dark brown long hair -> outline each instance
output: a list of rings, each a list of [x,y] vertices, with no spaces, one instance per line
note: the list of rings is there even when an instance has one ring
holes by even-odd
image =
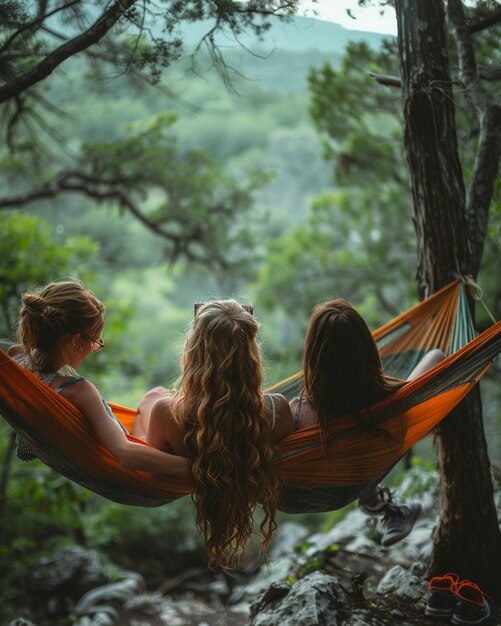
[[[370,331],[360,314],[344,299],[329,301],[316,306],[310,319],[306,335],[304,354],[304,393],[308,398],[317,413],[318,421],[324,425],[331,419],[345,414],[358,412],[401,386],[404,382],[384,375],[377,347]]]
[[[197,526],[204,535],[209,567],[228,569],[242,550],[253,532],[254,523],[253,515],[258,502],[262,506],[264,518],[260,526],[263,547],[266,547],[276,526],[275,515],[278,497],[278,485],[275,447],[271,440],[271,422],[264,412],[260,352],[256,337],[259,327],[258,322],[235,300],[221,300],[208,303],[199,309],[187,337],[181,364],[182,372],[175,410],[176,419],[185,432],[184,443],[191,460],[195,486],[193,496],[197,509]]]

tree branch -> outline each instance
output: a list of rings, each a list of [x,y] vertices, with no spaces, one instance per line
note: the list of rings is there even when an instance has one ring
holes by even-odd
[[[39,13],[36,19],[20,28],[9,37],[0,48],[0,54],[3,54],[12,44],[19,35],[26,31],[35,29],[35,27],[41,27],[44,21],[48,18],[59,12],[67,9],[76,4],[80,3],[81,0],[73,0],[65,5],[60,6],[47,14],[45,14],[46,3],[41,3],[44,5],[39,7]]]
[[[491,67],[479,66],[478,69],[480,78],[487,81],[492,82],[496,81],[501,79],[501,67],[497,66],[498,67]]]
[[[477,22],[471,23],[467,25],[467,29],[470,34],[476,33],[486,29],[500,22],[501,22],[501,9],[498,9],[491,14],[487,17],[482,19]]]
[[[119,185],[133,185],[137,187],[138,183],[146,182],[135,176],[133,181],[126,177],[103,178],[80,170],[65,170],[57,175],[49,182],[27,192],[0,198],[0,211],[24,206],[37,201],[52,198],[67,193],[77,193],[92,199],[99,203],[114,202],[129,213],[138,221],[150,231],[168,242],[172,246],[170,257],[172,261],[182,255],[189,260],[199,263],[205,263],[209,261],[221,269],[228,268],[228,263],[224,257],[224,253],[212,250],[207,244],[211,242],[211,234],[203,223],[197,224],[185,219],[182,213],[167,218],[163,216],[153,219],[143,212],[130,196]],[[210,257],[191,247],[197,243],[210,252]],[[224,215],[224,207],[214,209]],[[164,224],[174,225],[174,229],[168,227]]]
[[[125,12],[134,4],[137,0],[117,0],[90,28],[66,43],[57,48],[29,71],[18,77],[13,81],[0,88],[0,103],[17,96],[23,91],[39,82],[48,76],[63,62],[70,57],[96,43],[107,34]]]
[[[489,208],[492,200],[494,185],[497,177],[501,155],[501,108],[495,101],[491,93],[480,80],[472,41],[468,28],[461,0],[449,0],[447,6],[449,20],[455,39],[458,53],[459,77],[465,90],[465,95],[474,107],[478,117],[480,131],[472,177],[467,190],[466,207],[470,239],[473,246],[475,261],[479,265],[483,250],[488,224]]]
[[[373,72],[369,72],[369,76],[373,78],[379,83],[385,86],[396,87],[401,88],[401,81],[400,77],[396,76],[378,74]]]

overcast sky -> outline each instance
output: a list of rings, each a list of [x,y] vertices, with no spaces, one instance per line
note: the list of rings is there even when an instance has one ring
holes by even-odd
[[[313,11],[316,11],[318,19],[335,22],[348,29],[368,31],[396,35],[397,31],[395,12],[391,7],[385,7],[382,15],[383,8],[377,7],[359,8],[357,0],[320,0],[316,3],[311,2],[311,0],[303,0],[299,14],[304,11],[306,15],[313,15]],[[346,12],[349,10],[352,17]]]

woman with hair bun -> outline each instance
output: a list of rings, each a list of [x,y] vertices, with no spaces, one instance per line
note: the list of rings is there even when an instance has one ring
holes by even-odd
[[[53,282],[37,291],[29,291],[23,294],[17,330],[19,344],[10,348],[9,353],[19,364],[34,374],[74,405],[90,423],[102,445],[108,449],[122,467],[178,476],[189,476],[189,462],[184,458],[165,453],[157,449],[131,441],[126,436],[126,432],[96,388],[91,382],[79,376],[62,374],[63,369],[76,369],[89,355],[103,348],[104,342],[101,336],[104,326],[105,308],[101,301],[78,281]],[[35,458],[26,443],[18,438],[18,455],[25,460]]]
[[[140,408],[148,413],[153,404],[148,424],[142,424],[148,430],[147,441],[159,449],[189,457],[195,484],[193,498],[197,508],[197,526],[205,538],[209,567],[228,569],[244,548],[253,531],[254,524],[253,513],[259,503],[264,515],[260,525],[262,545],[265,549],[276,526],[275,515],[280,493],[275,442],[294,430],[289,404],[283,396],[263,394],[260,351],[257,339],[259,324],[245,308],[234,300],[218,300],[201,305],[188,332],[181,360],[181,375],[175,395],[160,388],[151,391]]]

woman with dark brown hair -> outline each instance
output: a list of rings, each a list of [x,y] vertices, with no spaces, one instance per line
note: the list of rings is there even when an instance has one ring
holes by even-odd
[[[263,394],[260,349],[257,341],[258,321],[235,300],[220,300],[204,304],[198,309],[187,336],[181,360],[181,375],[176,394],[171,394],[161,387],[146,395],[139,411],[151,414],[143,422],[149,443],[162,450],[189,457],[195,482],[193,497],[197,510],[197,526],[205,538],[209,567],[225,569],[232,566],[253,532],[255,508],[260,504],[263,514],[260,529],[263,550],[268,544],[276,526],[275,516],[279,492],[275,442],[294,430],[289,404],[283,396]]]
[[[363,410],[400,388],[405,381],[384,375],[378,350],[372,335],[361,315],[346,300],[338,299],[319,304],[313,311],[306,334],[304,353],[304,387],[302,395],[291,402],[296,430],[317,423],[323,426],[341,416]],[[362,492],[359,502],[361,510],[372,515],[384,515],[382,545],[388,546],[405,537],[411,530],[421,510],[419,502],[399,505],[392,501],[389,489],[374,482]],[[414,379],[441,361],[445,356],[441,350],[431,350],[418,364],[407,379]]]

